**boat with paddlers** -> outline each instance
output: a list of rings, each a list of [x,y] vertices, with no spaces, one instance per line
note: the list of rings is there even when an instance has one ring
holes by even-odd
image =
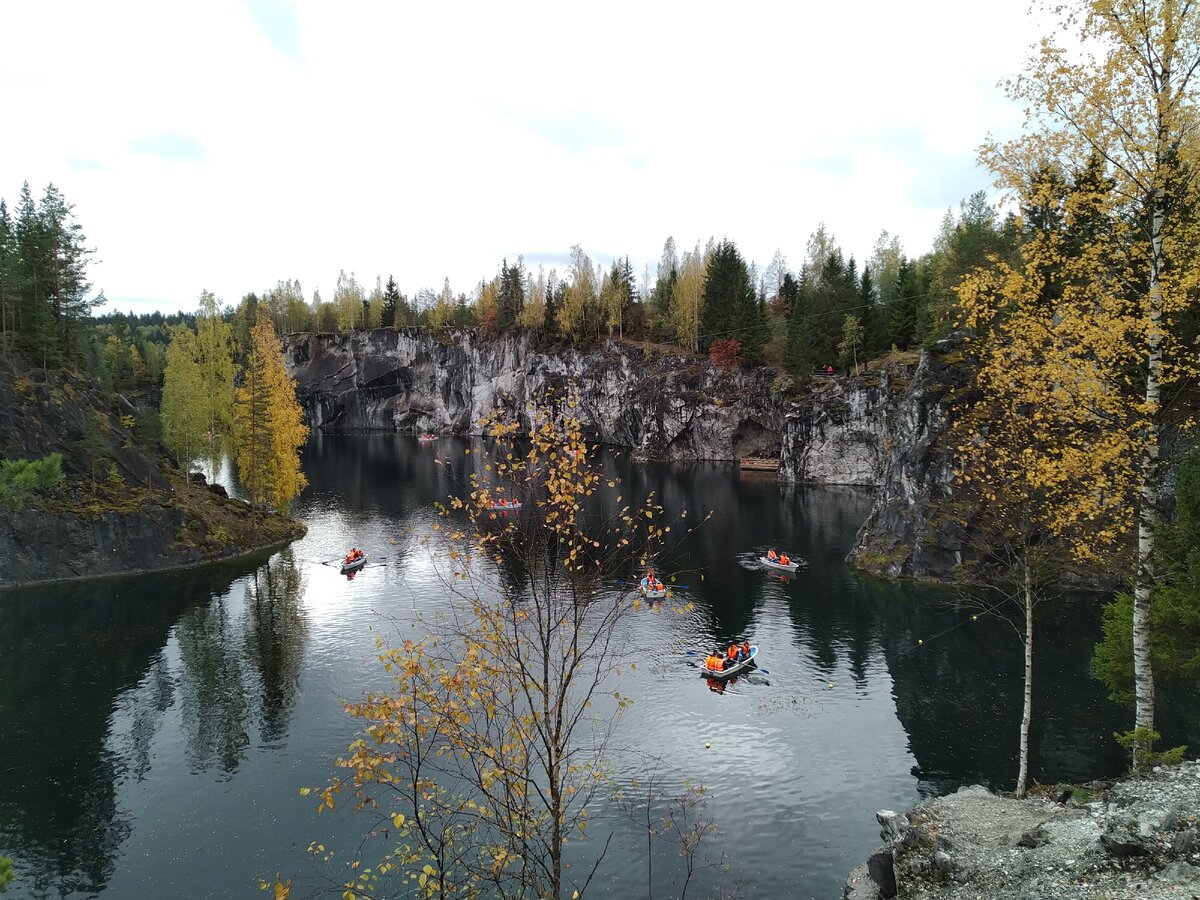
[[[801,561],[791,558],[786,554],[776,554],[772,549],[768,554],[760,557],[760,561],[767,566],[779,570],[789,572],[795,572],[799,567]]]
[[[747,657],[731,662],[719,669],[710,668],[710,664],[707,659],[701,667],[702,674],[706,677],[722,680],[727,679],[739,673],[756,666],[755,659],[758,652],[758,645],[751,645]]]

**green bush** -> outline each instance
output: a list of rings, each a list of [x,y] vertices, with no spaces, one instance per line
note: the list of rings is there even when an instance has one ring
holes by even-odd
[[[3,892],[8,883],[12,881],[15,877],[13,865],[13,860],[7,857],[0,855],[0,892]]]

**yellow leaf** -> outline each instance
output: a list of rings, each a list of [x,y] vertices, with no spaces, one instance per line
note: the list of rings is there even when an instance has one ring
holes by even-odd
[[[404,814],[397,813],[392,816],[392,820],[394,827],[398,828],[402,827],[406,820]]]

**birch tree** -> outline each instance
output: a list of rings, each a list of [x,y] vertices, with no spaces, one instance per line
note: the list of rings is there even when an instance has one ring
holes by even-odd
[[[1200,54],[1200,16],[1192,0],[1073,0],[1051,8],[1062,15],[1057,32],[1042,40],[1020,76],[1006,83],[1008,95],[1026,109],[1025,134],[1004,144],[989,139],[980,156],[996,173],[999,185],[1018,192],[1029,184],[1040,167],[1051,161],[1067,172],[1079,171],[1093,155],[1102,160],[1114,184],[1111,222],[1127,231],[1129,269],[1120,273],[1093,252],[1094,284],[1104,290],[1113,276],[1124,279],[1129,301],[1129,330],[1120,337],[1136,346],[1139,358],[1137,383],[1115,368],[1103,374],[1110,388],[1127,396],[1128,406],[1122,423],[1136,443],[1137,552],[1133,579],[1133,646],[1137,728],[1153,730],[1154,690],[1149,637],[1155,546],[1162,481],[1160,458],[1163,387],[1196,373],[1196,353],[1176,340],[1176,325],[1197,282],[1196,236],[1187,211],[1195,202],[1196,124],[1195,93]]]
[[[161,417],[164,443],[172,452],[186,475],[201,452],[207,426],[203,393],[203,381],[195,350],[195,334],[185,326],[178,326],[166,351]]]
[[[1033,698],[1033,660],[1036,611],[1052,589],[1059,566],[1096,565],[1114,552],[1130,523],[1129,493],[1135,480],[1132,436],[1126,429],[1110,427],[1123,402],[1108,387],[1106,369],[1115,360],[1110,328],[1120,330],[1123,304],[1096,294],[1089,274],[1093,260],[1070,250],[1071,239],[1105,201],[1104,192],[1062,196],[1061,181],[1043,179],[1036,185],[1031,205],[1056,207],[1055,227],[1032,231],[1019,268],[996,258],[992,267],[971,273],[957,288],[970,336],[965,349],[978,362],[969,405],[951,429],[958,463],[956,501],[972,554],[967,566],[974,578],[1004,592],[1021,615],[1009,620],[1022,640],[1024,651],[1024,690],[1019,742],[1018,796],[1025,793],[1029,770],[1029,735]],[[988,599],[982,602],[990,612],[999,608]],[[1084,308],[1097,318],[1091,323]]]

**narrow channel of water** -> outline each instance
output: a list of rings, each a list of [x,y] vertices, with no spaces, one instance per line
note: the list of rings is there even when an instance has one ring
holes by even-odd
[[[448,602],[417,537],[433,522],[432,504],[454,492],[465,465],[461,440],[421,446],[409,435],[315,436],[303,460],[311,484],[297,504],[309,536],[268,558],[166,574],[75,583],[0,593],[0,852],[17,860],[13,897],[227,897],[257,894],[257,879],[284,872],[303,895],[330,875],[304,852],[311,841],[351,851],[365,826],[354,815],[319,816],[298,788],[324,782],[355,730],[340,703],[384,682],[375,654],[375,635],[398,636],[415,616]],[[605,449],[598,464],[624,479],[627,498],[654,491],[667,509],[715,510],[714,519],[687,539],[675,560],[680,568],[705,572],[680,593],[696,603],[691,616],[645,615],[636,642],[653,650],[653,664],[621,677],[618,687],[635,701],[619,727],[626,753],[611,760],[618,775],[636,775],[641,750],[662,756],[675,782],[702,782],[708,790],[707,812],[721,824],[708,849],[727,862],[726,884],[744,880],[760,898],[835,898],[847,872],[878,842],[873,813],[975,780],[1007,788],[1015,779],[1021,674],[1020,644],[1008,625],[953,606],[954,592],[864,578],[842,561],[871,505],[867,492],[799,487],[739,476],[731,465],[631,464],[623,454]],[[1082,781],[1119,772],[1124,761],[1110,734],[1129,727],[1129,713],[1113,705],[1088,670],[1098,630],[1098,602],[1083,598],[1049,609],[1040,624],[1031,769],[1037,781]],[[599,878],[606,897],[645,895],[643,835],[603,802],[594,811],[590,835],[615,835]],[[686,653],[737,638],[757,643],[769,675],[739,679],[722,690],[711,689]],[[809,564],[787,581],[739,561],[767,544],[791,549]],[[1167,737],[1200,743],[1194,699],[1167,697],[1162,718]],[[351,543],[390,557],[349,580],[319,561],[339,557]],[[655,861],[656,896],[667,896],[680,864],[665,851]]]

